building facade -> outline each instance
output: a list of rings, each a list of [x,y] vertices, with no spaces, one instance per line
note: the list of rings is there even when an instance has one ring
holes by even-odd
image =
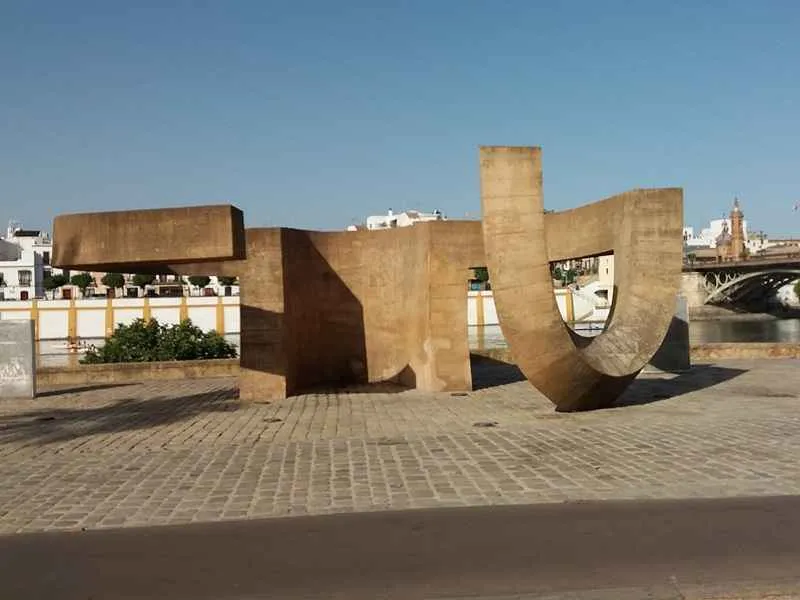
[[[390,208],[386,215],[374,215],[367,217],[364,226],[351,225],[347,228],[350,232],[365,228],[368,230],[382,230],[395,228],[412,226],[416,223],[429,221],[446,220],[446,217],[438,210],[428,213],[416,210],[411,210],[395,213]]]
[[[0,300],[25,300],[45,297],[44,280],[52,274],[61,273],[61,269],[53,269],[50,264],[52,252],[52,242],[49,235],[38,230],[26,230],[18,223],[11,222],[4,237],[0,238]]]
[[[702,249],[717,250],[719,245],[726,246],[717,253],[710,253],[718,256],[720,260],[734,260],[728,256],[754,256],[775,245],[763,231],[749,232],[748,223],[743,214],[739,200],[734,198],[734,205],[728,217],[720,219],[711,220],[708,227],[701,229],[698,234],[693,227],[687,226],[683,228],[683,236],[686,253],[692,253]]]

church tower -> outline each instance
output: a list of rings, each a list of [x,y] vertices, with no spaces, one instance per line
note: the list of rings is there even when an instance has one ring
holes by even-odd
[[[743,214],[741,210],[738,198],[735,198],[733,208],[730,214],[731,232],[730,230],[731,240],[729,259],[735,261],[746,259],[746,241],[744,237]]]

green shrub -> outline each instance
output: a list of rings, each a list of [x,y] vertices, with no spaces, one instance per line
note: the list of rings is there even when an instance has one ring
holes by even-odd
[[[129,325],[119,325],[103,347],[90,349],[81,361],[85,364],[131,362],[141,362],[233,358],[237,356],[236,348],[215,331],[204,332],[188,319],[177,325],[161,325],[154,318],[148,322],[138,319]]]

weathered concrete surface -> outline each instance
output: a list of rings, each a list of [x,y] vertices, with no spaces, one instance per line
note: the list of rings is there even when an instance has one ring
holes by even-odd
[[[157,380],[238,377],[240,373],[239,359],[217,359],[207,360],[98,364],[85,365],[40,367],[37,371],[37,382],[40,387],[93,385],[107,383],[121,383]]]
[[[132,211],[58,217],[54,234],[58,266],[96,269],[125,265],[123,270],[236,275],[241,279],[241,398],[254,401],[281,398],[319,387],[391,380],[426,391],[471,389],[465,295],[469,268],[483,263],[483,242],[479,222],[455,221],[424,223],[412,227],[375,232],[316,232],[279,228],[245,230],[239,253],[241,212],[231,207],[201,207],[166,211]],[[197,242],[204,235],[214,241],[208,250],[181,250],[206,246]],[[138,231],[151,228],[160,235],[140,237]],[[172,224],[157,226],[163,218]],[[216,214],[220,221],[208,221]],[[188,227],[193,218],[199,223]]]
[[[32,398],[36,395],[36,367],[35,363],[34,324],[33,320],[7,320],[0,322],[0,399],[19,397]]]
[[[418,224],[413,227],[377,232],[317,232],[263,229],[247,230],[248,258],[240,276],[242,313],[242,399],[254,400],[295,394],[322,385],[394,381],[426,391],[471,389],[465,296],[469,267],[482,262],[483,249],[479,222],[450,221]]]
[[[649,370],[653,369],[675,373],[686,371],[691,368],[691,350],[689,332],[689,312],[686,298],[679,294],[676,300],[676,311],[671,321],[666,334],[660,346],[644,370]]]
[[[731,359],[795,358],[800,358],[800,344],[786,343],[754,343],[709,343],[693,345],[691,349],[692,359],[698,361],[711,361]]]
[[[241,286],[241,398],[253,401],[287,397],[323,386],[390,381],[428,391],[462,391],[471,389],[465,294],[469,268],[488,261],[503,329],[525,374],[562,410],[597,408],[612,402],[658,349],[672,317],[671,299],[677,290],[681,256],[682,193],[679,189],[635,190],[580,209],[545,215],[542,207],[540,150],[527,148],[483,148],[481,170],[484,223],[461,221],[433,222],[379,232],[317,232],[288,229],[243,229],[240,210],[226,206],[58,216],[54,228],[54,264],[68,268],[237,275]],[[553,294],[548,262],[614,251],[618,286],[611,324],[604,334],[587,342],[572,335],[561,319]]]
[[[682,254],[682,189],[636,190],[572,210],[549,214],[544,213],[540,148],[517,147],[482,147],[480,151],[481,189],[484,245],[501,327],[518,364],[528,379],[562,411],[593,409],[611,405],[660,347],[675,312],[674,299],[679,289]],[[549,262],[613,252],[615,256],[615,303],[606,332],[594,338],[582,338],[568,328],[561,317],[553,295]]]
[[[173,263],[204,263],[244,258],[244,229],[242,212],[229,204],[190,207],[61,215],[53,220],[53,265],[78,270],[119,272],[123,273],[138,272],[162,273],[170,270],[163,268]]]
[[[340,393],[309,394],[265,404],[240,403],[233,379],[165,381],[82,389],[46,390],[38,399],[0,402],[0,532],[170,524],[218,520],[393,509],[602,500],[800,494],[800,372],[794,359],[702,364],[683,374],[640,375],[611,410],[554,414],[552,404],[529,384],[515,367],[484,361],[473,364],[476,390],[465,395],[420,392],[386,384],[380,392],[359,386]]]
[[[705,303],[708,293],[705,287],[705,281],[704,274],[700,272],[692,271],[690,272],[681,272],[681,293],[687,300],[688,310],[692,312],[705,305]]]

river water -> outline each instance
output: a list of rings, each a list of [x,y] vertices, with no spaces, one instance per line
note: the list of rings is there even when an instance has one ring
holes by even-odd
[[[718,342],[765,342],[800,343],[800,319],[777,319],[775,320],[707,320],[690,322],[690,341],[694,344]],[[70,352],[64,348],[64,341],[39,341],[38,348],[39,366],[61,366],[77,364],[80,356]],[[469,341],[471,349],[480,349],[503,348],[507,345],[499,325],[480,327],[469,327]],[[238,348],[240,339],[238,334],[225,336],[227,340]],[[602,331],[599,327],[587,328],[581,334],[586,335],[596,335]],[[103,343],[103,339],[82,341],[99,346]]]
[[[800,319],[772,319],[768,320],[705,320],[691,321],[689,327],[690,343],[695,344],[722,342],[757,342],[800,343]],[[504,348],[506,343],[499,326],[469,327],[470,347],[476,349]],[[584,330],[579,332],[583,335],[591,336],[599,334],[602,330],[599,326],[592,327],[584,326]]]

